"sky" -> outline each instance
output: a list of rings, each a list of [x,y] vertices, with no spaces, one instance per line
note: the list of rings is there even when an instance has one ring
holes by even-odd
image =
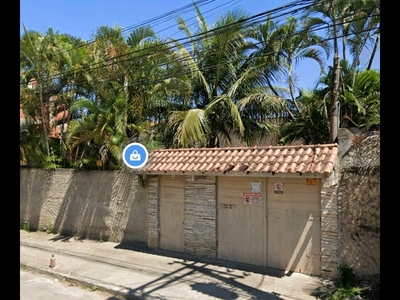
[[[41,0],[37,1],[25,0],[20,0],[20,35],[24,34],[24,25],[27,30],[34,30],[44,35],[50,27],[56,32],[68,34],[81,38],[87,41],[91,41],[97,28],[104,25],[121,27],[126,33],[138,26],[150,24],[160,37],[181,38],[175,18],[179,15],[189,24],[195,24],[196,12],[192,6],[193,0],[57,0]],[[239,8],[250,15],[254,15],[281,7],[295,1],[283,0],[195,0],[209,25],[213,24],[218,17],[228,10]],[[313,60],[304,60],[297,65],[295,71],[298,77],[298,83],[302,89],[312,89],[319,77],[319,65]],[[378,49],[373,66],[376,69],[380,69],[380,54]],[[361,56],[361,66],[366,65],[369,54],[368,50]],[[332,65],[332,58],[327,58],[326,65]]]

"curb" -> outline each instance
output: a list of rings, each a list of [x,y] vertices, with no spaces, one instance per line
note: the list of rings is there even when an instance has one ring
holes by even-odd
[[[137,300],[142,299],[138,296],[132,295],[127,291],[122,291],[107,287],[101,284],[97,284],[81,279],[72,276],[68,276],[60,274],[54,271],[42,269],[37,268],[21,262],[20,265],[20,269],[29,271],[53,277],[62,282],[66,282],[89,290],[96,290],[107,293],[113,295],[118,298],[126,300]]]

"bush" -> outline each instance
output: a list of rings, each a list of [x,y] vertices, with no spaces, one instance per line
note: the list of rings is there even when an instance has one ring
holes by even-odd
[[[339,266],[339,271],[337,283],[337,289],[330,293],[328,299],[331,300],[342,300],[353,299],[361,294],[361,288],[358,287],[356,277],[351,267],[344,263]]]
[[[342,263],[339,267],[339,273],[337,286],[340,288],[349,288],[353,287],[357,284],[356,279],[356,277],[351,267],[346,264],[347,263]]]

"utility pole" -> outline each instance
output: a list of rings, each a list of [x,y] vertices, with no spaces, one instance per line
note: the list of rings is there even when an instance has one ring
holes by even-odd
[[[338,131],[339,123],[339,111],[340,105],[339,98],[340,76],[340,62],[338,42],[338,30],[336,10],[335,6],[336,6],[335,0],[331,0],[329,10],[333,25],[333,39],[334,53],[332,79],[331,103],[330,112],[330,129],[329,140],[331,144],[337,142]]]
[[[340,76],[340,63],[339,54],[335,52],[333,70],[332,74],[333,78],[332,83],[331,104],[330,113],[330,134],[329,139],[331,143],[337,142],[338,131],[339,123],[339,119],[340,105],[339,98]]]

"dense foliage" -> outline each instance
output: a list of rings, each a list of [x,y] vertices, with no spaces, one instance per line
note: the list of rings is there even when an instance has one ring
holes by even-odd
[[[31,167],[52,168],[119,169],[123,167],[121,155],[125,146],[133,141],[139,141],[149,149],[157,148],[247,146],[268,144],[313,143],[330,143],[333,108],[340,107],[339,116],[340,126],[354,126],[366,130],[380,130],[380,82],[379,71],[371,69],[371,63],[365,67],[360,66],[360,55],[363,50],[379,44],[380,2],[368,0],[299,1],[299,7],[293,7],[284,21],[271,13],[261,16],[250,16],[241,10],[228,11],[221,15],[214,24],[209,25],[199,9],[194,5],[198,22],[194,29],[181,18],[177,19],[177,26],[185,38],[176,40],[160,38],[149,25],[133,29],[126,36],[121,28],[104,26],[98,27],[91,42],[49,29],[45,35],[27,29],[20,39],[20,102],[24,117],[21,121],[20,148],[21,164]],[[312,91],[301,90],[297,85],[296,64],[303,59],[319,63],[321,73],[317,84]],[[326,63],[333,52],[334,58],[331,65]],[[370,62],[374,59],[375,52],[371,51]]]

